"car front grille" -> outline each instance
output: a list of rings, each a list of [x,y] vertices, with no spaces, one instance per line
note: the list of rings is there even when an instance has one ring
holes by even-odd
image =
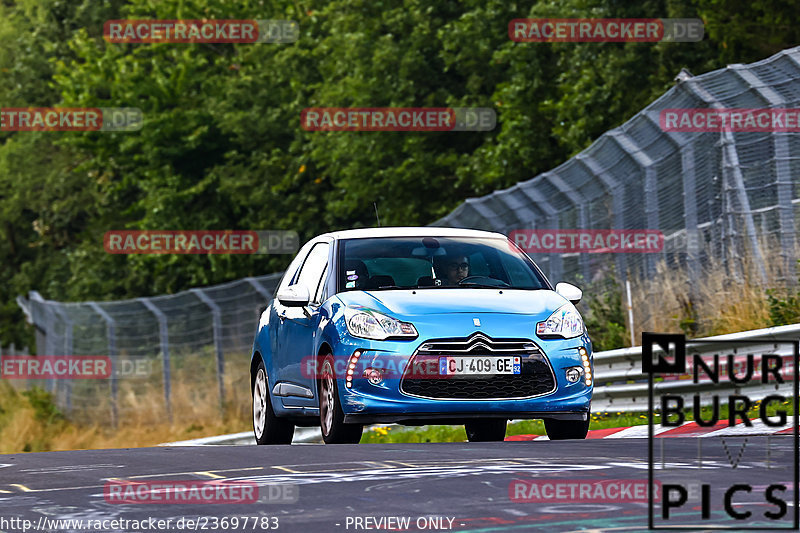
[[[421,344],[410,360],[400,384],[400,391],[408,395],[433,399],[463,399],[474,400],[530,398],[547,394],[555,391],[555,377],[546,356],[534,342],[528,339],[493,339],[480,333],[476,333],[468,338],[456,338],[429,340]],[[439,356],[487,356],[513,355],[521,357],[521,374],[513,375],[482,375],[448,376],[426,375],[420,378],[413,368],[438,368]]]

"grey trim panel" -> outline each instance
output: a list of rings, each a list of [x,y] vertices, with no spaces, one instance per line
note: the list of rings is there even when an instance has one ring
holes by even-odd
[[[306,387],[290,383],[282,382],[277,384],[272,388],[273,395],[283,397],[290,397],[313,398],[314,396],[312,391]]]

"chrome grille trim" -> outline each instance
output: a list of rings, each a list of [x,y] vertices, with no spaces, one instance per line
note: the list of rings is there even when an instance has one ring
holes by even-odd
[[[481,333],[476,333],[467,338],[436,339],[423,342],[414,354],[434,355],[438,353],[450,354],[457,353],[469,354],[479,348],[483,348],[489,353],[501,353],[536,354],[544,355],[541,349],[530,339],[493,339]]]
[[[516,338],[493,339],[477,331],[468,338],[456,338],[434,339],[424,341],[412,355],[407,364],[399,385],[399,393],[408,396],[426,399],[450,401],[480,401],[521,400],[542,397],[554,393],[558,387],[557,379],[549,359],[536,343],[530,339]],[[554,387],[547,392],[531,395],[488,398],[466,398],[422,395],[405,392],[404,387],[407,373],[418,355],[430,356],[460,354],[473,355],[505,354],[517,354],[523,357],[523,361],[538,361],[546,363]],[[487,351],[479,351],[480,347]]]

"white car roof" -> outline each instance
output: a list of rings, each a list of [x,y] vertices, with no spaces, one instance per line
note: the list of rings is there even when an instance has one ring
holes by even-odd
[[[366,238],[389,237],[470,237],[497,238],[507,239],[506,236],[500,233],[469,229],[440,227],[380,227],[376,228],[367,228],[329,232],[318,237],[328,236],[338,240],[343,239]]]

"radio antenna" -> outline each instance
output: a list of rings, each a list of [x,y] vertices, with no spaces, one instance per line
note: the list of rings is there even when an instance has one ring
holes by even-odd
[[[374,207],[376,216],[377,224],[378,228],[379,227],[381,226],[379,218],[377,205],[376,202],[373,202]]]

